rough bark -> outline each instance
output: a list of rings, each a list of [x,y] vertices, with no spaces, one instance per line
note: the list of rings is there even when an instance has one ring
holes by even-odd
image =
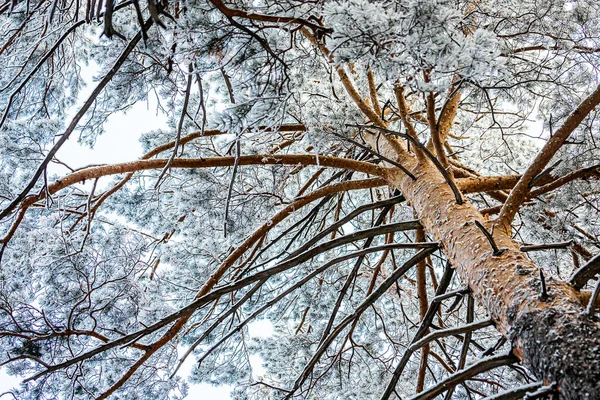
[[[566,282],[546,277],[548,297],[544,302],[540,296],[539,268],[520,250],[518,245],[500,225],[493,228],[494,222],[485,221],[481,213],[467,200],[461,205],[456,203],[455,196],[437,169],[427,161],[406,155],[395,155],[393,150],[397,145],[382,145],[380,140],[379,150],[386,156],[396,159],[411,170],[418,180],[413,181],[401,173],[390,174],[388,178],[390,185],[398,188],[414,208],[423,227],[441,246],[462,280],[472,289],[474,297],[486,308],[499,331],[511,340],[514,352],[537,377],[548,382],[557,381],[563,399],[600,399],[600,324],[584,315],[585,307],[580,303],[579,292]],[[500,248],[506,250],[500,255],[494,256],[491,246],[482,232],[475,224],[476,219],[493,232],[494,240]]]

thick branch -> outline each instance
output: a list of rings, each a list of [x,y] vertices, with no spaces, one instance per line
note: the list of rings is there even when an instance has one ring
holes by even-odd
[[[509,389],[488,397],[482,400],[519,400],[523,399],[526,394],[535,391],[540,388],[545,384],[542,382],[536,382],[515,388]]]
[[[429,124],[430,132],[431,137],[434,149],[438,159],[444,168],[448,168],[449,164],[444,148],[442,140],[438,130],[435,112],[435,99],[434,95],[431,91],[427,96],[427,119]]]
[[[600,102],[600,86],[598,86],[595,91],[584,100],[567,118],[562,125],[547,142],[510,193],[500,212],[499,221],[508,229],[521,205],[527,198],[530,191],[529,185],[535,177],[539,175],[561,147],[564,142],[589,114]]]
[[[93,215],[98,209],[109,197],[120,189],[132,178],[134,173],[130,172],[125,175],[121,180],[109,189],[104,192],[94,203],[93,207],[87,212]],[[215,130],[211,130],[197,131],[180,138],[179,143],[182,146],[197,138],[214,136],[227,134],[227,131]],[[268,132],[274,131],[281,132],[300,132],[306,129],[303,124],[287,124],[275,128],[265,127],[260,127],[256,130]],[[155,156],[174,147],[177,141],[172,141],[159,146],[158,146],[145,154],[139,159],[143,160],[150,159]],[[73,225],[70,229],[71,230],[87,215],[83,214]]]

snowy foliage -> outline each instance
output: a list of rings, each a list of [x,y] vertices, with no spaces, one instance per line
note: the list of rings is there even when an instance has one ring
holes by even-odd
[[[545,142],[580,102],[598,85],[600,58],[600,6],[596,1],[512,0],[471,2],[443,0],[190,1],[160,2],[162,28],[151,18],[147,2],[119,2],[110,22],[115,33],[108,39],[104,11],[112,1],[50,2],[10,1],[0,5],[0,211],[6,210],[33,178],[33,184],[15,208],[0,220],[0,360],[11,374],[30,379],[13,392],[17,399],[93,399],[115,387],[114,399],[184,399],[190,382],[233,386],[232,399],[284,398],[317,350],[329,321],[335,326],[360,306],[369,294],[418,250],[402,249],[368,254],[352,276],[356,258],[334,264],[278,300],[273,300],[331,260],[370,246],[416,241],[412,231],[377,236],[369,245],[363,238],[315,255],[282,272],[223,294],[200,306],[171,337],[172,324],[145,331],[205,294],[201,289],[231,257],[236,257],[211,290],[221,289],[285,262],[294,251],[359,206],[393,197],[393,189],[385,187],[343,191],[318,198],[273,225],[272,218],[287,206],[323,186],[369,177],[364,173],[309,165],[264,162],[284,155],[333,156],[383,165],[379,157],[345,139],[361,142],[366,119],[340,78],[342,70],[368,106],[373,106],[370,89],[377,91],[380,113],[391,130],[406,132],[394,88],[403,87],[419,141],[426,143],[432,138],[426,113],[428,93],[435,93],[437,116],[441,115],[453,94],[460,92],[460,102],[447,139],[455,177],[522,174]],[[418,328],[421,316],[416,271],[412,268],[336,338],[294,395],[309,399],[378,399]],[[148,131],[140,139],[145,152],[198,131],[198,137],[145,158],[209,160],[259,155],[251,165],[140,169],[130,176],[118,171],[49,192],[49,187],[75,172],[61,156],[49,153],[62,136],[91,147],[103,132],[107,117],[150,99],[157,102],[159,112],[168,119],[168,129]],[[582,263],[600,249],[600,196],[598,169],[549,193],[526,203],[514,223],[514,238],[523,244],[571,241],[576,246],[530,254],[549,273],[566,280],[574,269],[573,258]],[[592,111],[554,158],[553,178],[598,165],[600,133],[597,111]],[[516,365],[486,372],[455,388],[453,399],[476,398],[531,381],[526,369]],[[433,385],[456,369],[464,339],[460,334],[432,343],[424,387]],[[315,246],[375,225],[381,209],[368,210],[322,237]],[[448,298],[434,321],[435,329],[465,324],[467,296],[460,295],[453,310]],[[501,337],[490,327],[474,332],[465,364],[474,362]],[[403,398],[414,395],[421,354],[418,350],[410,359],[396,389]],[[447,260],[440,250],[428,258],[426,292],[431,301]],[[493,209],[506,192],[470,194],[469,199],[480,209]],[[411,204],[399,203],[385,215],[385,224],[414,219]],[[247,324],[260,319],[271,321],[275,332],[269,337],[250,337]],[[188,360],[197,361],[189,377],[172,376],[184,352],[193,347]],[[127,46],[141,34],[134,4],[140,5],[143,19],[154,23],[131,50]],[[89,353],[135,332],[144,333],[95,354]],[[259,356],[266,374],[257,378],[251,356]],[[237,256],[237,250],[264,227],[263,235]],[[485,307],[475,306],[475,320],[487,319]],[[109,80],[99,93],[90,94],[107,75]],[[260,16],[284,16],[298,19],[273,21]],[[447,291],[459,289],[462,284],[455,276]],[[369,87],[368,71],[373,72],[375,88]],[[47,373],[55,364],[75,362]],[[150,356],[137,368],[136,363],[146,354]],[[89,95],[90,106],[79,115]],[[331,315],[339,297],[339,312]]]

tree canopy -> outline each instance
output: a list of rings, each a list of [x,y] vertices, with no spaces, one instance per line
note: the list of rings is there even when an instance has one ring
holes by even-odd
[[[0,0],[0,341],[0,364],[25,382],[6,396],[31,399],[184,399],[190,382],[233,386],[232,398],[505,399],[557,397],[575,399],[600,399],[600,279],[600,163],[598,104],[600,100],[600,3],[590,0],[377,0],[178,1],[156,0]],[[60,148],[69,140],[93,147],[109,116],[129,109],[141,101],[158,105],[147,113],[167,116],[169,128],[149,131],[140,138],[145,154],[126,163],[71,168]],[[252,337],[247,326],[261,319],[273,324],[272,336]],[[259,355],[265,375],[257,375],[249,359]],[[178,373],[183,362],[195,364],[188,378]],[[84,77],[89,69],[98,71],[92,82]]]

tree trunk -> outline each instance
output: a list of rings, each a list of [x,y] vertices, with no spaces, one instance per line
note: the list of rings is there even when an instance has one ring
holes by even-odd
[[[519,246],[501,226],[485,220],[481,213],[466,199],[462,205],[457,204],[454,194],[436,167],[422,157],[418,158],[408,154],[397,154],[398,145],[379,140],[379,151],[384,155],[399,162],[409,169],[417,179],[413,180],[397,169],[391,171],[388,180],[391,186],[398,188],[414,208],[422,225],[433,238],[438,241],[463,282],[471,288],[474,297],[485,307],[496,324],[497,329],[511,341],[514,352],[535,375],[547,383],[554,381],[558,384],[562,399],[600,399],[600,324],[585,314],[585,306],[579,301],[579,292],[566,282],[546,277],[547,298],[541,297],[541,284],[539,268],[520,250]],[[479,221],[491,232],[498,247],[506,250],[500,255],[494,255],[490,244],[481,230],[476,226],[475,221]],[[371,142],[375,142],[374,135],[367,135]]]

